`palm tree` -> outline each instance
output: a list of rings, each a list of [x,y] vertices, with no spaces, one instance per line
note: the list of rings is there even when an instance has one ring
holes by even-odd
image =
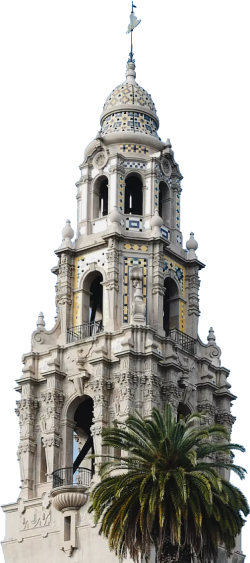
[[[224,426],[214,425],[209,427],[203,424],[205,418],[198,412],[176,421],[169,403],[163,413],[154,408],[151,416],[144,418],[137,413],[128,417],[125,423],[117,422],[115,427],[106,429],[103,433],[103,445],[121,450],[122,456],[114,456],[101,465],[100,473],[101,479],[92,492],[89,512],[94,512],[95,523],[100,522],[100,533],[108,538],[110,547],[121,560],[128,553],[133,560],[138,562],[140,557],[148,559],[153,545],[156,553],[156,562],[177,561],[190,561],[192,553],[203,563],[217,557],[218,544],[223,544],[229,553],[235,546],[235,538],[244,524],[244,517],[250,512],[247,502],[240,490],[219,476],[218,469],[223,468],[234,471],[242,479],[246,473],[244,469],[232,463],[232,450],[245,451],[242,446],[228,443],[228,434]],[[229,461],[216,461],[216,453],[229,454]]]

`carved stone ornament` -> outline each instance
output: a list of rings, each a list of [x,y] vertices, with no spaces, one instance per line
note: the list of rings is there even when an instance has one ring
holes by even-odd
[[[98,169],[102,169],[106,166],[108,158],[106,151],[102,150],[95,155],[95,156],[93,160],[93,166]]]
[[[171,176],[172,169],[171,164],[169,160],[166,155],[165,155],[161,157],[160,166],[161,164],[161,169],[164,175],[169,177],[170,176]]]
[[[77,392],[78,396],[82,396],[84,394],[84,390],[85,386],[89,379],[90,377],[90,373],[89,375],[87,371],[83,371],[79,374],[73,375],[68,379],[74,383],[76,394]]]
[[[54,496],[53,501],[53,505],[55,509],[59,511],[66,510],[77,510],[85,504],[87,500],[87,496],[88,495],[84,494],[84,490],[69,490],[53,491],[52,496]]]

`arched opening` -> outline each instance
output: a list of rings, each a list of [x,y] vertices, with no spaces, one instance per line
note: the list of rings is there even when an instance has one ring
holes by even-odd
[[[103,323],[103,278],[102,274],[98,271],[95,271],[88,274],[84,281],[83,288],[83,299],[82,320],[82,324],[94,323],[98,326],[102,327]],[[93,334],[89,334],[90,337]]]
[[[168,185],[164,182],[160,182],[159,187],[159,214],[160,216],[163,220],[164,224],[170,227],[171,219],[171,202],[170,191]]]
[[[89,322],[99,321],[103,321],[103,288],[102,283],[103,279],[101,273],[95,277],[90,286],[90,295],[89,318]]]
[[[179,294],[178,287],[175,281],[171,278],[166,277],[164,284],[165,291],[163,303],[163,328],[165,331],[166,335],[168,335],[171,329],[175,328],[179,329]]]
[[[181,419],[179,418],[181,417],[185,417],[191,414],[191,410],[190,409],[185,403],[181,402],[180,402],[178,406],[177,415],[177,420]]]
[[[99,218],[108,215],[108,180],[106,176],[99,176],[95,182],[93,188],[93,219]]]
[[[75,428],[74,433],[74,441],[75,443],[73,449],[73,471],[76,472],[78,468],[84,468],[91,472],[92,476],[94,472],[94,459],[86,459],[86,456],[90,454],[94,454],[94,448],[93,439],[91,433],[91,427],[93,420],[93,399],[87,395],[86,397],[78,406],[75,412],[74,417]],[[74,447],[76,443],[77,447]]]
[[[142,182],[139,176],[131,175],[126,178],[125,185],[125,214],[142,215],[143,211],[143,201]]]
[[[99,217],[105,216],[108,215],[108,180],[106,179],[104,179],[101,184],[100,186],[99,199]]]

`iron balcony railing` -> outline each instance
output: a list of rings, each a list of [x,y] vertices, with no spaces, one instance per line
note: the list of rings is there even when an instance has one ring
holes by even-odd
[[[182,332],[176,328],[172,329],[170,329],[167,335],[167,337],[169,337],[177,343],[182,349],[187,351],[193,354],[195,354],[196,350],[196,340],[191,337],[188,335]]]
[[[103,331],[103,328],[102,321],[94,321],[85,324],[74,327],[68,328],[67,331],[67,343],[70,343],[82,340],[95,335]]]
[[[54,488],[63,486],[68,485],[75,485],[90,486],[91,479],[92,477],[92,473],[91,469],[80,467],[74,471],[73,467],[67,467],[65,468],[61,468],[57,470],[52,473],[53,478],[53,482],[52,487]]]

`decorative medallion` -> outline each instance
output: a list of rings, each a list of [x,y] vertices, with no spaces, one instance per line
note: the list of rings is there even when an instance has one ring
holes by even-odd
[[[102,150],[103,151],[99,151],[95,156],[93,160],[93,164],[95,168],[99,169],[99,170],[104,168],[107,163],[108,157],[106,152]]]
[[[170,176],[172,171],[171,164],[166,155],[165,155],[163,156],[162,156],[160,164],[161,165],[161,169],[164,175],[169,177]]]

